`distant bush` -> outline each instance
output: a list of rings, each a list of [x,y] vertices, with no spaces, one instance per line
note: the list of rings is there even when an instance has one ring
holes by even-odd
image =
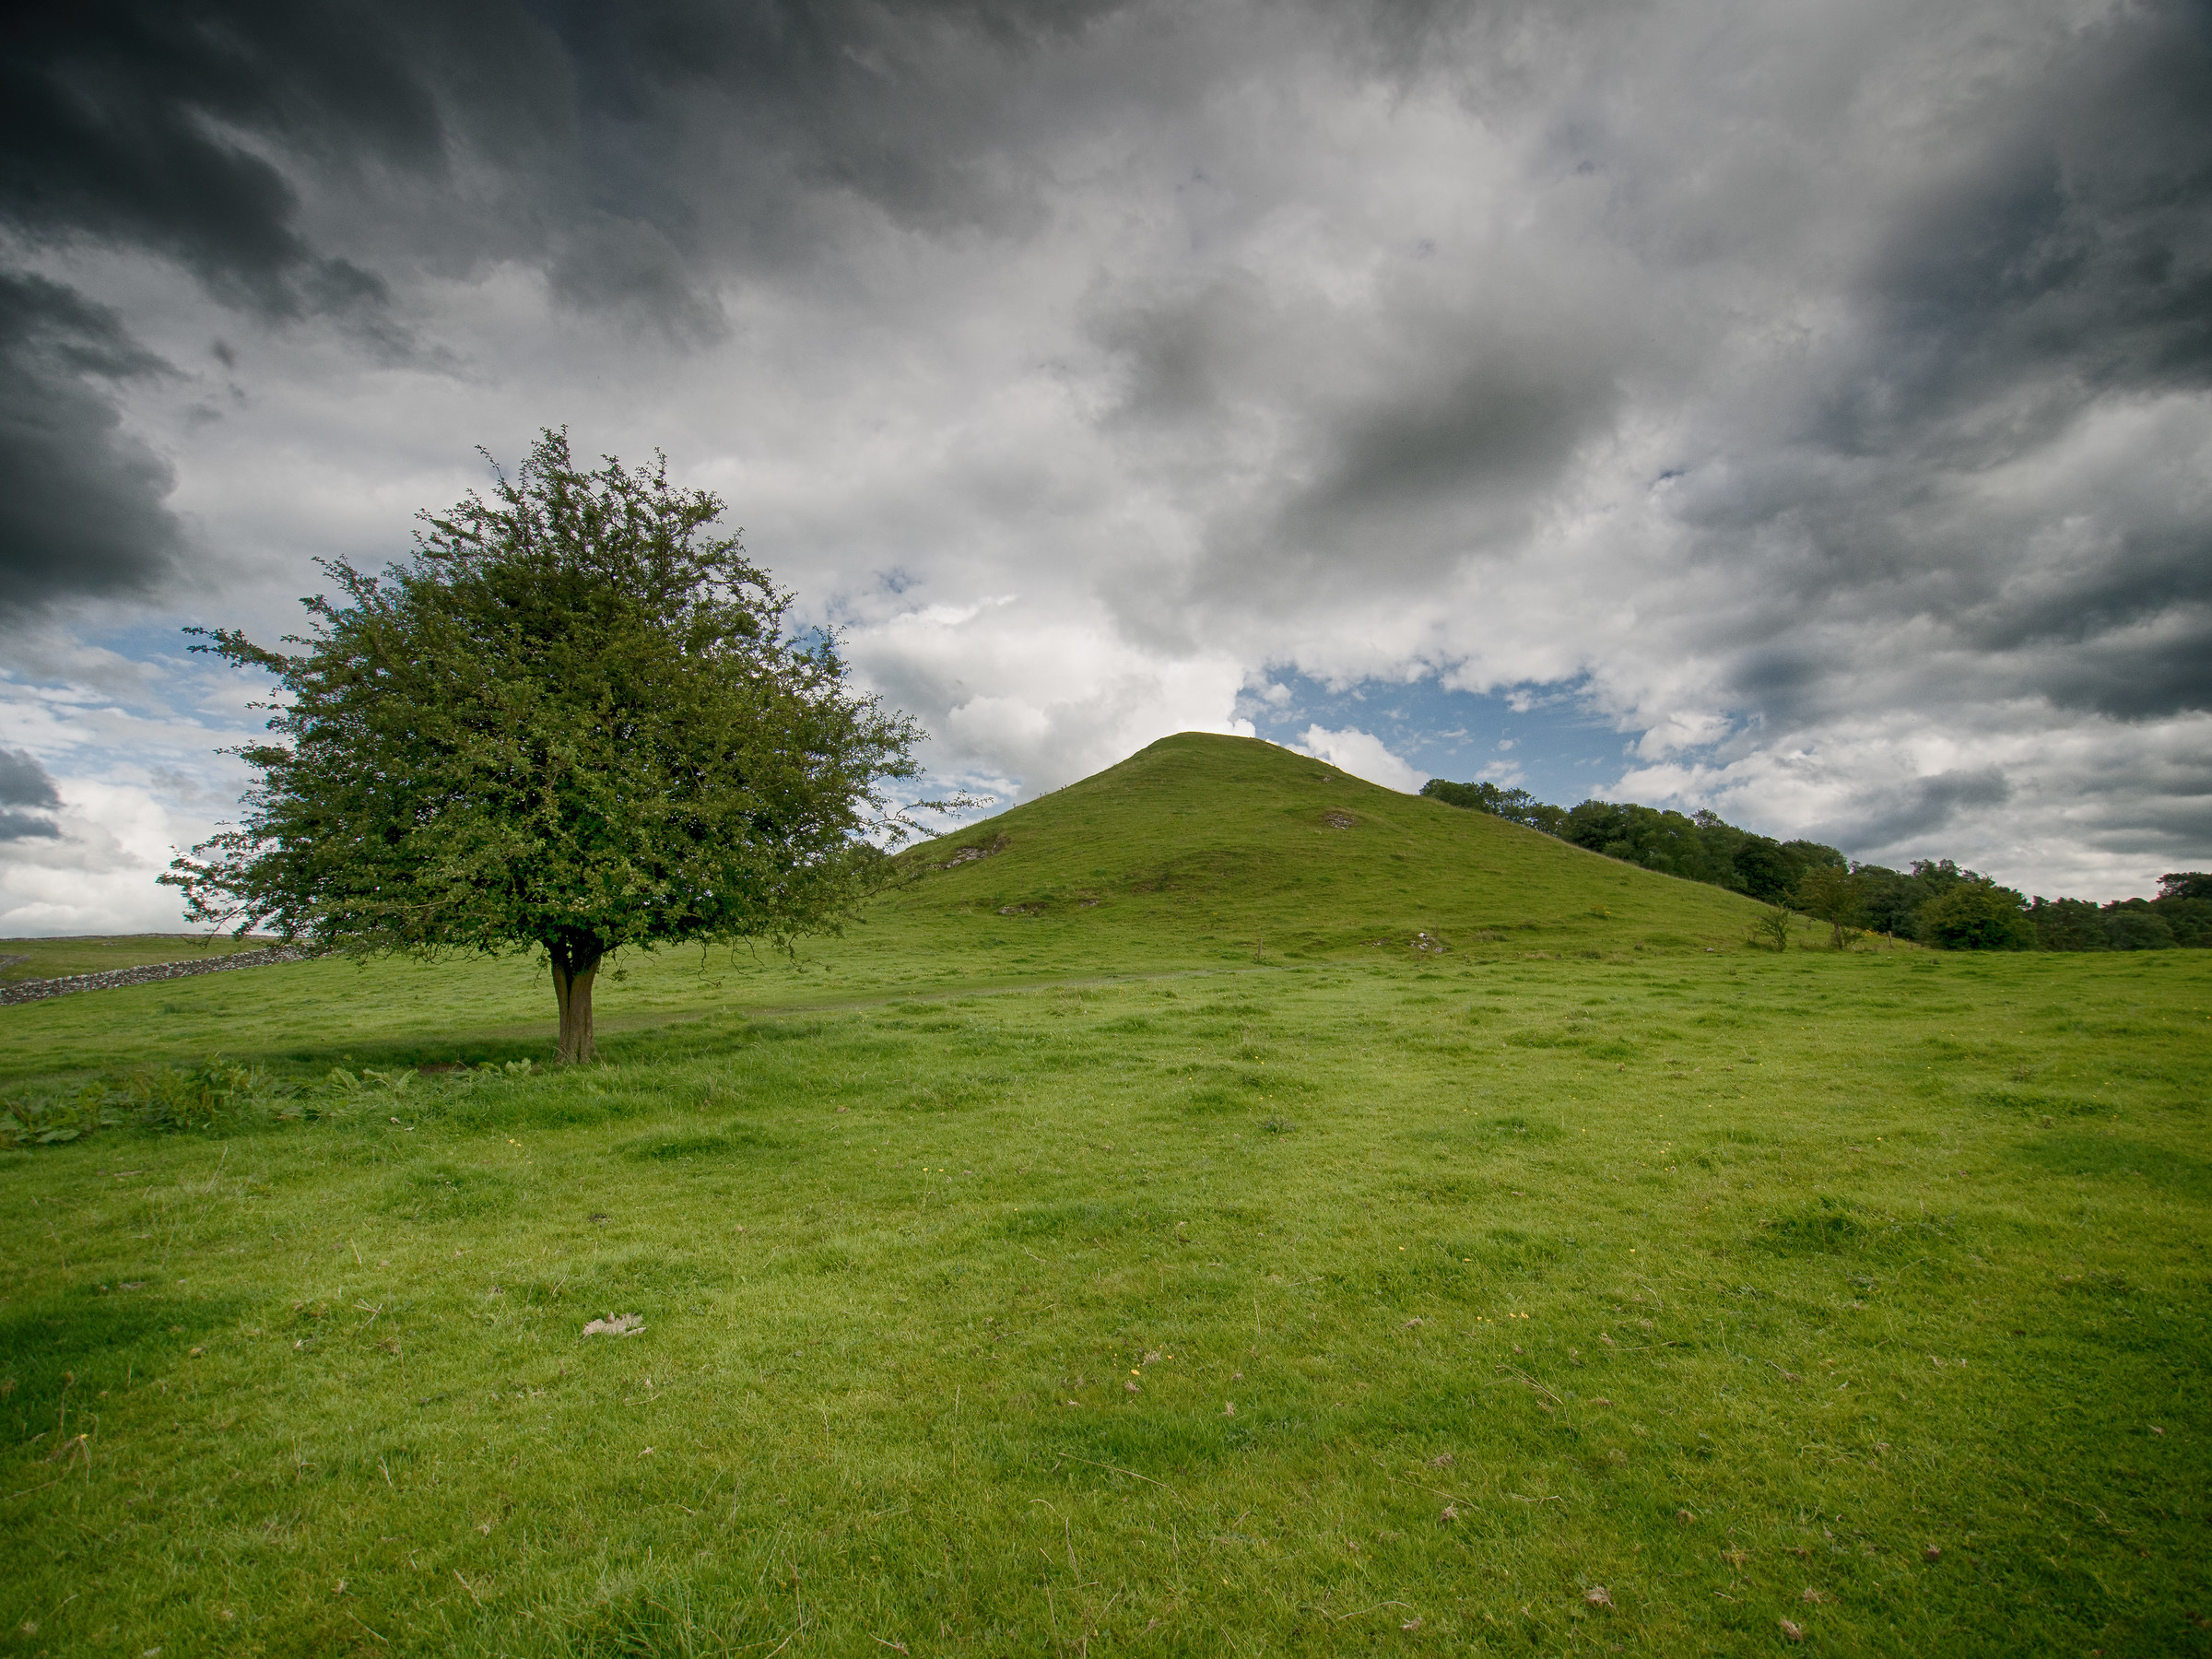
[[[2100,950],[2110,947],[2102,913],[2095,902],[2070,899],[2046,900],[2039,896],[2033,900],[2028,913],[2041,949],[2063,951]]]
[[[1831,924],[1830,947],[1842,950],[1856,935],[1865,903],[1865,879],[1857,872],[1831,865],[1809,869],[1800,880],[1795,892],[1798,908]]]
[[[2026,900],[2018,893],[1984,880],[1963,882],[1921,909],[1917,927],[1922,942],[1945,949],[1973,950],[2023,950],[2036,947],[2036,932],[2026,912]]]
[[[2121,909],[2107,918],[2105,931],[2109,947],[2123,950],[2172,948],[2177,942],[2171,926],[2163,917],[2145,907]]]

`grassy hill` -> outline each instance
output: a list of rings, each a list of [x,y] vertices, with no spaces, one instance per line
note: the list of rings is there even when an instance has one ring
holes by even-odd
[[[1995,958],[1745,948],[1746,904],[1246,742],[1187,736],[907,856],[907,881],[802,969],[666,955],[605,987],[606,1065],[551,1073],[545,981],[524,963],[288,964],[0,1009],[0,1087],[14,1110],[169,1115],[0,1151],[0,1653],[778,1654],[1688,1653],[1979,1653],[2201,1652],[2212,1602],[2212,1304],[2203,1243],[2212,1224],[2212,968],[2202,953]]]
[[[962,947],[1020,950],[1054,959],[1153,958],[1250,959],[1256,950],[1304,960],[1385,949],[1420,953],[1594,952],[1740,945],[1757,907],[1738,896],[1620,864],[1504,820],[1382,788],[1259,739],[1185,733],[1159,741],[1118,766],[903,855],[910,884],[874,908],[876,925],[931,924]]]
[[[595,996],[603,1035],[730,1013],[846,1006],[884,998],[1214,968],[1345,961],[1452,961],[1741,951],[1754,905],[1735,895],[1623,865],[1500,819],[1392,792],[1259,740],[1188,733],[1162,740],[1111,770],[902,854],[900,881],[841,936],[804,940],[795,965],[768,952],[686,949],[617,957]],[[543,968],[520,956],[425,963],[314,961],[18,1006],[0,1026],[0,1087],[124,1065],[238,1051],[238,1033],[253,1030],[257,1052],[297,1066],[454,1063],[548,1053],[553,1003]],[[190,956],[196,947],[160,937],[100,943],[100,953],[26,944],[44,971]]]

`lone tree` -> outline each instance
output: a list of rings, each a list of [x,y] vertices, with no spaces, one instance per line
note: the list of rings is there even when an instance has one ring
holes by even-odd
[[[1778,952],[1786,951],[1790,936],[1792,917],[1787,908],[1778,905],[1768,906],[1750,924],[1749,941],[1760,948],[1771,948]]]
[[[1856,872],[1841,867],[1824,865],[1806,870],[1796,884],[1795,896],[1799,909],[1830,925],[1830,947],[1841,950],[1846,946],[1864,912],[1865,883]]]
[[[564,433],[546,430],[515,476],[425,522],[410,560],[371,576],[339,559],[323,564],[339,596],[307,599],[312,637],[287,637],[295,653],[261,648],[233,629],[197,629],[200,650],[276,675],[285,695],[268,706],[275,740],[238,750],[258,771],[241,823],[176,860],[163,882],[183,888],[189,916],[356,955],[545,950],[559,1006],[560,1060],[593,1058],[592,981],[610,952],[684,941],[725,942],[834,931],[889,870],[868,832],[902,840],[909,823],[880,792],[885,780],[914,777],[915,724],[850,690],[833,640],[792,638],[783,627],[790,598],[745,557],[736,536],[713,534],[721,500],[669,484],[665,466],[579,470]]]

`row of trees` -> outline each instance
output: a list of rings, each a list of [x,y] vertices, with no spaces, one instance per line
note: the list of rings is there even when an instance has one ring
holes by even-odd
[[[1830,923],[1831,942],[1840,946],[1861,929],[1921,941],[1945,948],[2091,950],[2212,947],[2212,874],[2181,871],[2162,877],[2159,897],[2108,902],[2029,897],[1948,859],[1914,861],[1905,871],[1850,861],[1837,849],[1807,841],[1779,841],[1731,825],[1707,810],[1689,816],[1635,804],[1588,800],[1571,809],[1541,802],[1524,790],[1431,779],[1420,793],[1445,804],[1491,814],[1640,866],[1736,891],[1771,905],[1785,906]]]
[[[2088,900],[2035,897],[2027,911],[2041,949],[2071,950],[2212,947],[2212,872],[2178,872],[2162,876],[2159,896],[2151,900],[2131,899],[2099,906]]]
[[[1949,948],[2074,951],[2212,947],[2212,874],[2179,871],[2162,876],[2157,898],[2122,900],[2100,905],[2082,900],[2032,898],[1947,860],[1916,861],[1906,874],[1864,864],[1806,881],[1794,896],[1796,908],[1830,922],[1836,944],[1852,929],[1864,927]]]
[[[1848,868],[1844,855],[1835,848],[1806,841],[1780,841],[1735,827],[1707,810],[1689,816],[1635,804],[1589,800],[1571,809],[1540,802],[1524,789],[1504,789],[1489,782],[1460,783],[1432,778],[1420,793],[1445,804],[1492,814],[1599,853],[1659,872],[1724,888],[1772,904],[1788,900],[1811,870]]]

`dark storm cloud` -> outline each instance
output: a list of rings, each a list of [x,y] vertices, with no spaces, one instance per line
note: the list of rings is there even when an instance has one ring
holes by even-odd
[[[2146,636],[2119,631],[2099,634],[2079,649],[2053,653],[2029,679],[2033,688],[2062,708],[2086,709],[2127,721],[2155,718],[2178,711],[2212,708],[2212,608],[2177,606],[2161,616],[2159,629]]]
[[[0,617],[22,617],[60,597],[124,594],[143,591],[156,581],[182,547],[179,525],[163,502],[174,482],[168,464],[123,431],[113,395],[119,383],[169,375],[169,365],[138,346],[115,314],[50,281],[0,273]]]
[[[2212,544],[2188,481],[2194,464],[2104,480],[2063,503],[2078,544],[2058,566],[2030,574],[2032,544],[2050,521],[1999,500],[1959,504],[1997,470],[2050,449],[2097,415],[2212,387],[2212,6],[2171,4],[2125,7],[2072,39],[2046,42],[2039,72],[1993,88],[1941,131],[1947,148],[1929,182],[1897,207],[1871,259],[1845,283],[1857,324],[1811,375],[1797,415],[1766,438],[1742,433],[1727,465],[1695,475],[1681,494],[1680,520],[1702,533],[1704,558],[1736,563],[1774,610],[1897,629],[1924,621],[1956,644],[1946,659],[1953,690],[2043,696],[2058,706],[2137,720],[2212,708],[2212,664],[2202,615],[2212,601]],[[1835,684],[1801,647],[1750,655],[1735,683],[1756,706],[1784,717],[1803,708],[1790,700]]]
[[[1744,653],[1735,663],[1730,684],[1751,706],[1793,724],[1812,714],[1811,701],[1827,684],[1835,663],[1818,649],[1803,644],[1772,642]]]
[[[1503,316],[1440,294],[1415,253],[1394,262],[1406,290],[1371,312],[1347,312],[1255,270],[1230,269],[1182,293],[1135,292],[1092,316],[1088,335],[1115,363],[1119,394],[1108,421],[1118,441],[1193,473],[1238,444],[1241,430],[1276,429],[1283,445],[1273,491],[1253,503],[1251,519],[1223,527],[1184,596],[1196,603],[1293,610],[1317,593],[1344,586],[1418,588],[1476,554],[1510,552],[1525,538],[1532,515],[1592,440],[1607,432],[1620,407],[1619,362],[1637,349],[1617,326],[1578,315],[1574,301],[1518,293]]]
[[[2012,785],[2000,770],[1991,767],[1973,771],[1959,770],[1923,778],[1857,803],[1854,812],[1822,831],[1841,846],[1878,850],[1924,838],[1951,823],[1965,807],[2001,806],[2012,798]]]
[[[382,278],[343,258],[316,251],[300,226],[301,200],[292,179],[247,138],[273,147],[286,162],[349,171],[369,163],[422,174],[438,171],[445,144],[438,107],[410,59],[410,26],[431,22],[399,9],[241,0],[199,6],[112,0],[105,4],[36,8],[16,18],[0,77],[0,218],[31,241],[138,248],[174,259],[228,302],[279,317],[329,311],[374,318],[390,301]],[[433,43],[451,30],[430,26],[416,37]]]
[[[0,748],[0,806],[50,809],[61,806],[60,797],[52,780],[35,758],[27,752]]]
[[[1551,481],[1564,469],[1583,438],[1609,416],[1614,392],[1603,365],[1512,341],[1467,342],[1464,347],[1473,359],[1436,385],[1405,388],[1390,405],[1355,416],[1337,432],[1335,462],[1315,490],[1292,512],[1324,518],[1357,518],[1371,511],[1423,503],[1443,496],[1524,494]]]
[[[990,211],[1005,182],[988,171],[1021,91],[1006,73],[1119,7],[1119,0],[925,0],[899,6],[844,0],[726,5],[690,0],[657,5],[604,6],[577,1],[544,12],[571,66],[581,120],[594,136],[618,140],[598,164],[646,189],[644,216],[664,226],[699,215],[708,206],[688,194],[693,180],[659,171],[667,163],[713,158],[755,182],[772,177],[778,189],[834,187],[867,197],[909,224],[962,221]]]
[[[1272,356],[1271,335],[1278,325],[1265,284],[1250,272],[1224,273],[1189,294],[1125,296],[1111,311],[1091,319],[1090,336],[1121,364],[1123,382],[1112,419],[1125,430],[1177,432],[1194,424],[1218,421],[1230,412],[1253,365]]]
[[[1124,6],[1123,0],[750,0],[586,4],[584,0],[285,4],[280,0],[108,0],[20,20],[0,73],[0,219],[34,244],[129,246],[174,259],[226,302],[274,319],[335,315],[385,349],[404,348],[386,264],[410,258],[465,274],[486,258],[520,258],[545,267],[559,295],[582,309],[648,313],[693,336],[726,266],[773,266],[820,250],[815,206],[829,198],[858,198],[915,229],[1035,226],[1041,210],[1032,139],[1087,95],[1042,105],[1029,69]],[[382,243],[365,253],[331,247],[328,207]]]
[[[2198,778],[2193,790],[2159,795],[2149,794],[2127,803],[2132,809],[2122,823],[2100,837],[2108,844],[2157,852],[2161,862],[2203,859],[2205,848],[2212,845],[2212,780]]]
[[[1194,93],[1218,65],[1157,55],[1074,70],[1088,36],[1132,0],[654,0],[613,6],[579,0],[409,0],[298,6],[276,0],[100,0],[21,20],[0,69],[0,219],[34,244],[130,246],[174,259],[228,303],[271,317],[350,316],[375,340],[394,329],[385,255],[418,257],[465,273],[484,257],[520,257],[544,266],[559,294],[582,308],[657,312],[692,333],[706,294],[727,266],[773,266],[820,250],[819,204],[857,198],[911,229],[1018,232],[1043,223],[1041,145],[1074,124]],[[383,237],[382,251],[335,250],[314,209],[334,205]],[[1388,35],[1430,27],[1391,5]],[[1164,10],[1153,19],[1164,38],[1187,23]]]
[[[1839,443],[1878,441],[1894,420],[1900,433],[1924,436],[1934,422],[1956,423],[1950,440],[1966,450],[2016,441],[2017,430],[1973,417],[1993,398],[2025,394],[2014,418],[2030,423],[2057,414],[2087,392],[2205,388],[2212,376],[2212,6],[2188,1],[2127,7],[2053,55],[2040,82],[1971,123],[1963,165],[1900,218],[1866,276],[1883,333],[1882,359],[1864,399],[1839,403],[1835,436]]]
[[[849,227],[840,209],[857,203],[900,229],[936,237],[973,230],[1003,238],[1036,233],[1048,224],[1046,148],[1083,111],[1126,104],[1132,87],[1053,73],[1096,24],[1131,7],[1125,0],[759,0],[735,5],[695,0],[611,6],[571,0],[538,8],[547,51],[561,65],[570,137],[529,159],[533,176],[521,187],[544,231],[537,249],[558,297],[575,308],[648,321],[682,343],[712,338],[724,331],[714,288],[732,273],[782,276],[819,266],[833,284]]]
[[[61,830],[43,814],[62,805],[58,792],[40,763],[29,753],[0,748],[0,841],[58,838]]]
[[[265,147],[288,165],[348,172],[371,164],[428,175],[441,164],[439,112],[409,63],[407,19],[388,10],[256,2],[197,6],[115,0],[106,4],[29,8],[11,18],[9,49],[0,59],[0,220],[24,250],[122,249],[171,259],[227,305],[270,319],[329,316],[374,354],[398,357],[412,348],[382,276],[310,241],[299,189]],[[184,553],[178,524],[163,504],[173,482],[168,465],[120,430],[115,386],[169,371],[134,343],[118,317],[44,276],[0,272],[0,610],[19,615],[58,598],[114,596],[152,589]]]
[[[2088,709],[2125,720],[2154,718],[2181,710],[2212,709],[2212,525],[2136,523],[2094,548],[2058,578],[2018,597],[2004,594],[1962,619],[1960,637],[1994,662],[2018,662],[2032,690],[2062,708]]]
[[[0,68],[0,221],[22,250],[122,249],[172,260],[222,304],[273,324],[326,322],[375,359],[440,360],[398,313],[384,262],[396,257],[465,272],[487,257],[519,257],[543,266],[558,297],[579,310],[640,316],[684,341],[712,340],[724,326],[711,292],[720,264],[774,264],[805,238],[803,203],[811,194],[854,194],[916,225],[1005,218],[1027,201],[1019,171],[992,160],[1007,60],[1082,26],[1099,5],[688,5],[522,6],[508,0],[299,6],[273,0],[112,0],[18,16]],[[112,384],[159,369],[129,350],[120,322],[43,277],[18,273],[0,286],[0,539],[8,582],[0,606],[19,611],[57,596],[113,594],[152,585],[182,555],[164,464],[118,433]],[[378,245],[358,255],[315,226],[352,218]]]
[[[28,813],[0,808],[0,841],[32,840],[58,839],[61,834],[60,829],[50,821]]]

